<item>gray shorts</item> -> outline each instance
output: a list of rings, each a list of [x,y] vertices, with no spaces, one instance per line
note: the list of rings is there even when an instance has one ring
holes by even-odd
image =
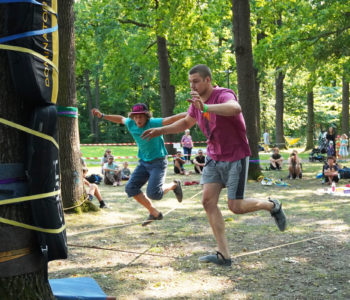
[[[221,183],[223,187],[227,187],[228,199],[232,200],[237,199],[243,199],[248,173],[249,161],[249,157],[246,157],[240,160],[232,162],[220,161],[216,161],[207,156],[206,158],[206,162],[201,179],[201,184],[212,183]]]

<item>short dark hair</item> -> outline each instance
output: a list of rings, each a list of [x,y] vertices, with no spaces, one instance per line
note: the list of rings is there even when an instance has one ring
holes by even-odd
[[[211,71],[209,67],[203,64],[200,64],[196,65],[190,69],[189,74],[190,75],[197,73],[204,79],[207,77],[210,77],[208,78],[212,79]]]

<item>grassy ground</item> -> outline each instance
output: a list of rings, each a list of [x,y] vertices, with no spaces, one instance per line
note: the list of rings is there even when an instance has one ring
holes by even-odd
[[[78,215],[66,215],[69,255],[68,260],[54,261],[49,263],[49,278],[58,278],[80,276],[93,277],[107,294],[115,296],[119,299],[335,299],[350,299],[350,212],[349,208],[350,198],[332,195],[323,192],[322,182],[314,177],[322,168],[321,164],[304,162],[304,175],[302,180],[289,180],[290,187],[264,186],[257,182],[248,182],[246,197],[265,198],[271,196],[281,200],[288,219],[288,229],[284,232],[279,232],[269,214],[264,211],[242,215],[233,215],[226,207],[226,190],[222,192],[219,204],[225,220],[226,230],[233,261],[231,268],[202,264],[198,262],[198,257],[215,251],[216,245],[200,201],[202,188],[198,185],[184,186],[184,201],[180,205],[171,192],[155,204],[165,215],[164,219],[153,223],[145,228],[140,225],[147,216],[147,212],[132,199],[127,198],[122,187],[99,186],[110,209]],[[285,166],[283,171],[266,171],[265,176],[276,179],[286,178],[287,174]],[[184,181],[199,180],[199,174],[180,178]],[[167,181],[177,178],[169,167]],[[343,186],[349,181],[341,180],[338,186]],[[90,168],[91,172],[98,171],[98,167]],[[186,165],[187,169],[193,166]]]

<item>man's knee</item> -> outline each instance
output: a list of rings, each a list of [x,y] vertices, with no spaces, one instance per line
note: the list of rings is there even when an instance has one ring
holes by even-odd
[[[161,200],[163,196],[163,190],[159,189],[160,190],[156,190],[152,189],[153,190],[147,190],[147,197],[151,199],[152,200]]]
[[[238,214],[244,214],[245,212],[242,206],[242,201],[244,200],[240,199],[241,200],[237,199],[239,200],[230,200],[228,203],[228,207],[233,213]]]

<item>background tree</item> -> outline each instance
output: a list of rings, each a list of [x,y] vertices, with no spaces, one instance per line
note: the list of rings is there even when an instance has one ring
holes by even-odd
[[[232,0],[233,21],[234,46],[236,57],[238,83],[238,92],[241,106],[246,123],[247,130],[247,134],[251,151],[251,156],[255,162],[259,159],[258,148],[258,143],[259,139],[258,132],[258,119],[257,102],[255,90],[255,79],[253,65],[253,61],[251,41],[250,20],[250,8],[249,1],[245,0]],[[261,174],[259,163],[251,163],[249,166],[249,177],[255,179]]]
[[[78,119],[69,117],[61,117],[58,119],[59,131],[59,141],[60,149],[59,154],[61,178],[61,189],[63,205],[67,208],[75,206],[79,200],[82,200],[83,196],[82,169],[80,158],[80,145],[78,125]],[[59,18],[58,22],[59,28],[59,38],[60,42],[59,59],[60,63],[59,84],[58,105],[65,107],[77,107],[75,79],[75,68],[74,25],[74,12],[73,8],[74,0],[58,0],[59,14]]]

